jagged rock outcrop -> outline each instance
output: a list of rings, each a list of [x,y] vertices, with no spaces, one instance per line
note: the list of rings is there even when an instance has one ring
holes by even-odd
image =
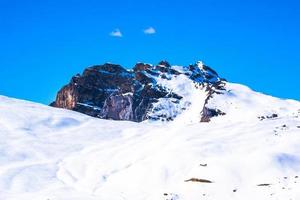
[[[132,70],[127,70],[119,65],[107,63],[102,65],[96,65],[85,69],[82,75],[78,74],[71,79],[70,83],[63,87],[57,94],[55,102],[51,103],[51,106],[73,110],[95,117],[106,119],[121,120],[127,120],[139,122],[147,119],[160,120],[172,120],[179,114],[189,106],[189,102],[180,102],[185,97],[174,90],[173,86],[175,79],[181,76],[194,83],[196,87],[200,85],[205,86],[208,93],[207,102],[212,94],[224,86],[220,83],[224,83],[215,71],[200,62],[193,65],[185,66],[172,66],[166,61],[161,61],[158,65],[154,66],[149,64],[141,63],[137,63]],[[220,111],[209,109],[203,105],[202,116],[201,121],[208,121],[212,117],[223,113]],[[163,109],[169,109],[172,111],[166,111]]]
[[[219,81],[215,83],[211,84],[209,84],[206,86],[207,96],[204,103],[203,108],[201,112],[201,117],[200,122],[209,122],[212,117],[215,117],[220,115],[224,115],[227,113],[225,113],[220,110],[216,108],[210,108],[208,105],[210,99],[216,94],[222,94],[222,93],[224,90],[225,85],[224,79],[222,79],[223,81]],[[215,73],[216,75],[216,72]]]

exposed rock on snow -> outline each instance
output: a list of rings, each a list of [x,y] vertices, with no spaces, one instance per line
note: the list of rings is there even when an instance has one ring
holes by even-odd
[[[187,182],[192,182],[207,183],[214,183],[212,181],[205,179],[194,178],[190,178],[190,179],[184,181]]]
[[[207,108],[205,105],[212,94],[223,89],[225,83],[214,70],[200,62],[193,65],[186,66],[172,66],[166,61],[161,61],[158,65],[154,66],[149,64],[141,63],[137,63],[132,70],[127,70],[119,65],[111,64],[98,65],[87,68],[82,75],[77,75],[72,78],[69,84],[63,87],[57,94],[56,101],[51,104],[53,106],[72,110],[96,117],[105,119],[124,120],[135,121],[139,122],[147,119],[167,121],[173,120],[180,113],[188,108],[191,103],[191,93],[187,92],[178,91],[178,86],[183,88],[188,87],[194,92],[207,94],[207,100],[203,103],[202,98],[198,100],[198,104],[203,107],[201,121],[206,122],[210,120],[210,118],[224,113],[219,110]],[[192,88],[190,87],[197,87],[197,91]]]

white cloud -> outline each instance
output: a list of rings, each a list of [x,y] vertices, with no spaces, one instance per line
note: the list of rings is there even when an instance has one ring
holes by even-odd
[[[156,31],[153,27],[149,27],[149,28],[143,30],[144,34],[155,34],[156,32]]]
[[[115,37],[122,37],[123,36],[120,30],[118,29],[113,30],[110,34],[110,36]]]

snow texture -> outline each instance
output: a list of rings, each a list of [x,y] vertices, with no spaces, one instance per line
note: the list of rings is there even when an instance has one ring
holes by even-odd
[[[196,90],[191,81],[180,75],[173,81],[158,80],[160,84],[166,84],[185,98],[178,106],[184,107],[188,101],[189,105],[172,122],[148,121],[138,123],[123,121],[113,121],[97,119],[72,111],[54,108],[30,102],[0,96],[0,200],[156,200],[232,200],[239,199],[248,200],[289,199],[296,200],[300,199],[300,103],[292,100],[283,100],[255,92],[242,85],[227,83],[226,90],[220,94],[216,94],[209,100],[208,107],[221,109],[226,115],[215,117],[208,123],[199,123],[201,111],[206,94],[203,90]],[[173,110],[167,102],[160,102],[166,109]],[[276,113],[278,117],[271,117],[260,120],[260,116],[271,116]]]

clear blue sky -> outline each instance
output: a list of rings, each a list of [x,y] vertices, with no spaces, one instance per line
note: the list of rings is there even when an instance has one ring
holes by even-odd
[[[54,99],[57,91],[70,80],[71,76],[82,71],[85,67],[95,64],[101,64],[108,61],[131,67],[138,61],[156,63],[163,59],[167,59],[172,64],[179,64],[186,65],[201,60],[213,68],[223,77],[230,81],[245,84],[258,91],[275,96],[286,98],[300,99],[300,5],[299,1],[286,0],[282,1],[272,0],[210,0],[206,1],[198,0],[169,1],[165,0],[138,1],[120,0],[74,0],[70,1],[58,0],[46,1],[34,0],[0,0],[0,94],[4,95],[48,104]],[[150,35],[145,35],[142,30],[148,27],[154,27],[157,33]],[[123,37],[111,37],[108,33],[118,28],[122,33]]]

